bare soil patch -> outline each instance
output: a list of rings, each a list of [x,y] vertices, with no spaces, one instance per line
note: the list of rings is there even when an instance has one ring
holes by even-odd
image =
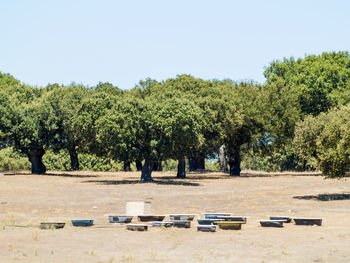
[[[175,179],[175,173],[163,173],[157,172],[153,174],[155,181],[151,183],[139,183],[140,173],[50,172],[46,175],[32,175],[26,172],[0,176],[0,262],[175,262],[350,262],[350,200],[345,198],[350,191],[350,180],[326,180],[319,176],[302,174],[274,174],[244,173],[243,177],[232,178],[220,173],[190,173],[187,179]],[[124,226],[109,224],[107,214],[124,214],[126,201],[152,201],[152,213],[160,214],[181,213],[190,213],[200,216],[205,212],[231,212],[237,215],[249,215],[247,224],[240,231],[228,230],[219,230],[214,233],[197,232],[194,221],[190,229],[168,229],[150,228],[148,232],[135,232],[127,231]],[[261,228],[257,219],[266,219],[271,215],[283,215],[302,217],[318,217],[323,219],[323,225],[319,227],[287,224],[282,228]],[[41,230],[38,226],[44,220],[66,221],[66,227],[58,230]],[[77,218],[93,218],[97,221],[94,226],[86,228],[71,227],[70,220]],[[320,201],[317,197],[329,197],[328,202]]]

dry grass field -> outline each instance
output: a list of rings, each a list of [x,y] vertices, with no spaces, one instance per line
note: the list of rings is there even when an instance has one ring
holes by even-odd
[[[153,173],[155,183],[139,183],[139,173],[100,173],[88,172],[66,173],[50,172],[46,175],[33,175],[26,173],[0,175],[0,262],[110,262],[266,262],[350,262],[350,200],[327,200],[345,196],[337,195],[350,192],[350,180],[325,180],[322,176],[293,174],[269,174],[250,173],[238,178],[230,178],[226,175],[215,173],[190,173],[187,179],[180,180],[174,179],[175,173]],[[247,224],[240,231],[230,230],[218,230],[214,233],[197,232],[194,221],[191,229],[176,229],[150,228],[148,232],[135,232],[127,231],[124,226],[108,223],[108,214],[125,214],[125,204],[129,201],[150,201],[152,205],[152,212],[156,214],[183,213],[193,213],[199,216],[205,212],[231,212],[237,215],[249,215]],[[258,219],[267,219],[269,215],[285,215],[305,217],[319,217],[323,219],[323,226],[299,226],[287,223],[283,228],[264,228],[259,226]],[[42,230],[37,226],[44,220],[55,220],[68,222],[65,228],[56,230]],[[74,227],[69,224],[70,220],[76,218],[96,218],[96,225],[87,228]]]

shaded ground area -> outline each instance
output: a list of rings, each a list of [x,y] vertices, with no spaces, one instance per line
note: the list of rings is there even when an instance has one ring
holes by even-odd
[[[193,186],[197,186],[201,185],[198,183],[194,183],[182,180],[177,181],[173,180],[156,180],[149,182],[141,182],[141,181],[137,179],[135,180],[88,180],[83,182],[86,183],[93,183],[105,185],[111,185],[130,184],[150,184],[169,185],[174,185]]]
[[[350,262],[350,201],[348,197],[350,192],[350,180],[326,180],[319,176],[308,176],[297,174],[260,174],[256,172],[245,173],[243,177],[231,178],[224,174],[217,173],[189,174],[189,179],[175,179],[175,173],[154,173],[155,183],[139,183],[140,173],[52,172],[43,176],[24,173],[8,176],[0,176],[0,262],[187,262]],[[229,231],[219,230],[215,233],[205,233],[197,232],[194,226],[189,229],[151,229],[147,232],[129,232],[122,226],[109,224],[107,214],[124,214],[126,201],[150,201],[152,205],[152,212],[158,214],[181,213],[193,213],[199,216],[205,212],[231,212],[237,215],[249,215],[247,224],[239,231]],[[324,219],[322,227],[302,226],[287,223],[284,228],[263,228],[258,225],[257,219],[267,219],[269,215],[285,215],[301,217],[319,217]],[[40,222],[49,220],[62,221],[66,222],[66,228],[59,230],[40,230],[38,226]],[[70,218],[95,218],[96,225],[89,228],[77,228],[70,225]],[[316,200],[337,200],[328,202],[320,202]]]
[[[350,200],[350,194],[344,193],[337,193],[333,194],[324,194],[312,195],[296,196],[293,198],[300,199],[311,200],[326,201],[343,200]]]

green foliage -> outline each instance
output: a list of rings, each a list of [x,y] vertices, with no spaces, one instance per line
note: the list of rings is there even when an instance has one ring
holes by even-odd
[[[168,159],[162,162],[163,171],[175,171],[177,170],[178,162],[177,160],[172,159]]]
[[[21,103],[28,103],[36,97],[40,92],[39,90],[31,88],[32,87],[22,85],[21,83],[9,74],[4,74],[0,73],[0,141],[8,141],[13,138],[13,132],[14,126],[18,125],[21,121],[18,115],[18,111]]]
[[[100,93],[103,93],[108,94],[112,96],[119,96],[123,94],[123,91],[118,88],[119,87],[114,86],[110,83],[106,82],[104,83],[100,82],[96,87],[92,88],[96,91]]]
[[[216,160],[210,161],[206,160],[205,164],[206,170],[211,171],[220,171],[220,166],[218,161]]]
[[[201,109],[188,97],[177,91],[167,92],[152,97],[152,101],[156,106],[154,110],[154,114],[160,137],[159,145],[163,148],[160,149],[161,155],[161,159],[169,159],[167,158],[179,159],[189,155],[193,151],[197,148],[200,147],[203,142],[203,136],[201,132],[203,116]],[[156,101],[162,101],[162,103],[156,103]]]
[[[0,73],[0,149],[4,147],[2,167],[24,167],[24,159],[11,151],[9,147],[27,156],[40,173],[45,171],[40,159],[45,152],[43,159],[49,169],[78,169],[77,161],[79,156],[81,169],[98,170],[121,170],[123,162],[142,160],[145,170],[150,171],[153,162],[163,161],[164,170],[177,169],[176,161],[190,156],[192,160],[203,158],[216,158],[218,148],[224,145],[231,175],[239,175],[241,158],[243,167],[250,169],[277,170],[321,169],[327,176],[336,177],[343,176],[349,168],[348,137],[348,106],[325,113],[332,108],[350,104],[350,56],[348,52],[334,52],[308,56],[302,59],[287,59],[272,62],[265,70],[266,84],[262,85],[252,82],[234,82],[230,80],[204,80],[188,75],[181,75],[161,82],[151,79],[142,80],[131,91],[123,91],[109,83],[100,83],[91,88],[75,84],[67,86],[51,84],[44,88],[34,88],[21,83],[9,74]],[[215,170],[219,165],[215,162],[207,162],[207,168]]]
[[[173,159],[168,159],[162,162],[163,171],[177,171],[178,161]],[[213,171],[220,171],[220,167],[218,161],[213,159],[214,160],[206,160],[205,164],[206,170]],[[188,166],[188,163],[185,165]]]
[[[15,108],[13,118],[11,130],[11,138],[14,142],[14,146],[24,154],[31,155],[32,151],[48,144],[56,135],[58,127],[56,117],[53,112],[53,109],[45,104],[42,98],[38,98],[27,104],[11,105]]]
[[[43,99],[45,107],[53,109],[51,113],[55,118],[55,124],[57,127],[57,133],[50,143],[50,147],[54,150],[58,151],[61,149],[66,149],[71,148],[75,149],[75,147],[79,145],[82,140],[80,130],[74,128],[77,127],[74,125],[78,118],[78,114],[80,109],[83,98],[87,96],[87,90],[85,87],[72,85],[67,87],[61,86],[57,86],[53,88],[47,90],[49,91],[44,94]]]
[[[96,138],[98,143],[102,149],[110,158],[118,159],[124,161],[134,161],[138,159],[158,160],[159,144],[159,134],[156,128],[156,122],[152,110],[154,105],[141,99],[133,98],[126,98],[123,100],[119,101],[109,110],[105,111],[105,115],[101,116],[96,122],[97,130],[97,134]]]
[[[80,132],[80,139],[79,150],[87,153],[91,152],[100,156],[106,155],[106,147],[102,146],[98,143],[97,136],[98,125],[97,124],[97,120],[103,116],[105,116],[107,111],[111,110],[111,109],[117,102],[123,98],[121,94],[120,90],[115,87],[113,88],[109,85],[103,84],[99,84],[98,86],[89,91],[83,99],[82,98],[81,104],[77,112],[76,118],[73,124],[73,129]]]
[[[54,152],[51,150],[47,150],[44,156],[43,157],[43,161],[45,165],[48,170],[57,170],[66,171],[70,170],[70,160],[67,151],[63,150],[58,151]]]
[[[238,85],[227,84],[221,87],[224,93],[222,99],[220,112],[218,113],[222,116],[221,124],[223,140],[226,148],[230,148],[229,151],[234,151],[233,148],[240,148],[241,145],[251,142],[254,136],[258,137],[261,136],[261,132],[264,125],[265,120],[261,110],[263,101],[261,97],[260,87],[251,83],[241,83]]]
[[[82,170],[103,171],[115,172],[118,171],[123,171],[123,163],[107,158],[103,157],[99,157],[95,155],[84,153],[83,153],[79,155],[80,159],[81,168]],[[132,170],[136,170],[133,165],[132,167],[131,165]]]
[[[294,154],[292,143],[280,148],[275,148],[267,154],[266,150],[260,148],[256,149],[245,149],[243,154],[242,167],[244,169],[257,170],[270,172],[291,170],[296,171],[313,170],[314,166],[310,163],[305,162],[296,156],[295,152]]]
[[[26,170],[30,168],[30,164],[27,157],[21,156],[18,152],[14,151],[12,147],[8,147],[0,150],[0,171],[19,170]]]
[[[341,104],[343,105],[350,102],[350,54],[347,52],[332,52],[330,53],[324,53],[318,56],[314,55],[307,56],[303,59],[296,59],[292,58],[281,61],[274,61],[266,69],[264,73],[268,83],[274,83],[280,81],[284,81],[284,85],[290,88],[292,92],[296,94],[300,106],[301,112],[305,115],[311,114],[315,117],[322,112],[325,112],[332,107]]]
[[[122,163],[109,159],[97,156],[90,154],[83,153],[79,153],[80,169],[86,171],[88,170],[93,171],[111,171],[109,172],[118,171],[122,171],[123,167]],[[61,150],[57,152],[47,151],[44,156],[43,160],[48,170],[63,170],[70,171],[70,159],[67,150]]]
[[[108,171],[112,172],[117,171],[123,171],[123,164],[110,159],[100,157],[90,154],[81,153],[79,155],[81,170],[100,171]],[[11,147],[8,147],[0,150],[0,171],[21,170],[26,170],[30,169],[30,161],[29,163],[28,158],[20,154]],[[48,170],[70,171],[70,161],[68,152],[66,150],[62,150],[55,152],[48,150],[43,157],[43,160]]]
[[[323,113],[316,117],[309,116],[302,122],[298,124],[296,128],[294,141],[296,154],[301,158],[309,162],[316,163],[320,170],[327,176],[333,178],[338,178],[344,176],[350,167],[350,103],[346,106],[344,106],[339,109],[335,109],[327,113]]]
[[[350,56],[348,52],[330,52],[318,56],[314,55],[306,56],[305,58],[296,60],[292,58],[279,61],[273,61],[266,69],[264,73],[267,80],[266,86],[264,87],[265,105],[262,109],[268,121],[265,126],[265,133],[259,142],[258,149],[254,153],[259,161],[246,161],[250,158],[246,158],[245,165],[249,165],[250,168],[263,167],[266,165],[266,169],[313,169],[315,164],[314,159],[300,160],[300,155],[293,154],[291,150],[295,127],[297,123],[305,118],[310,114],[317,117],[321,112],[326,112],[332,107],[345,104],[350,101]]]
[[[214,152],[218,144],[220,144],[220,136],[221,132],[218,123],[221,121],[219,113],[220,103],[222,95],[221,88],[214,85],[214,83],[210,81],[206,81],[189,75],[180,75],[174,79],[170,78],[161,84],[148,79],[148,84],[144,90],[147,91],[148,96],[152,95],[155,96],[167,92],[170,94],[182,94],[177,96],[181,99],[184,98],[193,102],[198,108],[196,109],[201,111],[201,118],[200,131],[202,138],[202,143],[198,143],[197,145],[192,145],[191,151],[194,153],[198,153],[203,156],[210,155]]]

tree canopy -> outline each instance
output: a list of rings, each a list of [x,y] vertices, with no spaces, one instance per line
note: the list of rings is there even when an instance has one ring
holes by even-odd
[[[296,128],[294,141],[296,152],[300,157],[309,162],[316,168],[318,168],[327,176],[333,178],[343,177],[349,170],[350,166],[350,103],[346,106],[344,106],[339,109],[334,109],[327,113],[323,113],[316,117],[309,116],[302,122],[298,124]]]
[[[46,151],[57,155],[65,154],[69,155],[71,171],[80,169],[79,156],[93,155],[97,158],[106,158],[115,162],[124,162],[124,168],[134,161],[141,172],[141,180],[146,181],[152,180],[152,170],[164,161],[173,160],[177,162],[177,176],[183,179],[186,175],[186,159],[189,165],[188,170],[204,169],[205,159],[226,159],[231,177],[240,175],[242,162],[245,168],[278,170],[291,169],[319,169],[328,177],[342,177],[349,169],[349,145],[350,57],[349,52],[329,52],[298,59],[291,58],[272,61],[265,69],[266,83],[260,84],[253,81],[236,82],[228,79],[220,80],[205,80],[185,74],[159,81],[148,78],[139,82],[134,89],[123,91],[107,82],[101,82],[91,88],[73,83],[69,85],[52,84],[39,88],[25,85],[9,74],[0,73],[0,148],[12,147],[31,162],[33,173],[45,173],[46,168],[42,160]]]

